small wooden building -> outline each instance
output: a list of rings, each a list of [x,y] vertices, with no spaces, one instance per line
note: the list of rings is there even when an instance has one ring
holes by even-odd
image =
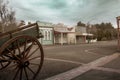
[[[53,24],[52,23],[46,22],[37,21],[38,27],[39,25],[40,34],[44,35],[43,36],[43,38],[40,38],[39,41],[40,41],[42,45],[53,45],[54,43],[54,31]]]

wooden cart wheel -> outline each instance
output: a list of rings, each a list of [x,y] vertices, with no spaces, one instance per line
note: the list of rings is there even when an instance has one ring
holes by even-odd
[[[0,70],[1,70],[7,67],[10,63],[8,60],[8,58],[3,55],[1,55],[0,58]]]
[[[9,40],[4,44],[2,46],[0,49],[1,50],[0,52],[1,56],[3,56],[2,60],[3,59],[5,59],[6,64],[5,64],[3,68],[7,71],[9,71],[11,73],[9,79],[10,80],[35,80],[36,78],[36,77],[41,69],[43,62],[44,57],[43,50],[42,46],[41,45],[37,39],[36,38],[24,35],[25,36],[18,36]]]

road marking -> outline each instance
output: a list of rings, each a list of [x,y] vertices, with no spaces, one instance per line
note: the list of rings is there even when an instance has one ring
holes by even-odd
[[[59,61],[71,63],[75,64],[79,64],[84,65],[84,63],[79,63],[81,62],[67,60],[59,59],[49,58],[45,58],[45,60],[50,60]]]
[[[49,78],[45,79],[46,80],[70,80],[88,71],[96,67],[102,66],[111,61],[117,58],[120,54],[116,53],[114,53],[114,54],[100,58],[96,60],[85,65],[81,66],[77,68],[75,68],[66,72],[59,74]]]
[[[90,50],[96,50],[94,49],[87,49],[89,50],[85,50],[85,52],[92,54],[98,55],[105,56],[105,55],[98,53],[93,52]]]
[[[120,73],[120,70],[116,69],[109,68],[99,67],[94,67],[93,69],[105,71],[112,72]]]

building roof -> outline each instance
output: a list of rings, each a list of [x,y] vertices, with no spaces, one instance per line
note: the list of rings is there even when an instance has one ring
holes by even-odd
[[[49,22],[37,21],[38,26],[45,27],[53,27],[53,24]]]
[[[60,26],[62,27],[58,26],[60,27],[54,27],[54,31],[60,33],[68,33],[75,32],[75,30],[72,30],[75,28],[71,28]]]

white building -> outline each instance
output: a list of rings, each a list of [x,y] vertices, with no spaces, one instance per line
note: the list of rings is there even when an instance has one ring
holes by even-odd
[[[62,44],[60,45],[67,44],[75,44],[76,40],[75,39],[75,28],[69,28],[63,24],[62,23],[58,23],[60,24],[55,25],[54,30],[54,43],[57,44]]]

